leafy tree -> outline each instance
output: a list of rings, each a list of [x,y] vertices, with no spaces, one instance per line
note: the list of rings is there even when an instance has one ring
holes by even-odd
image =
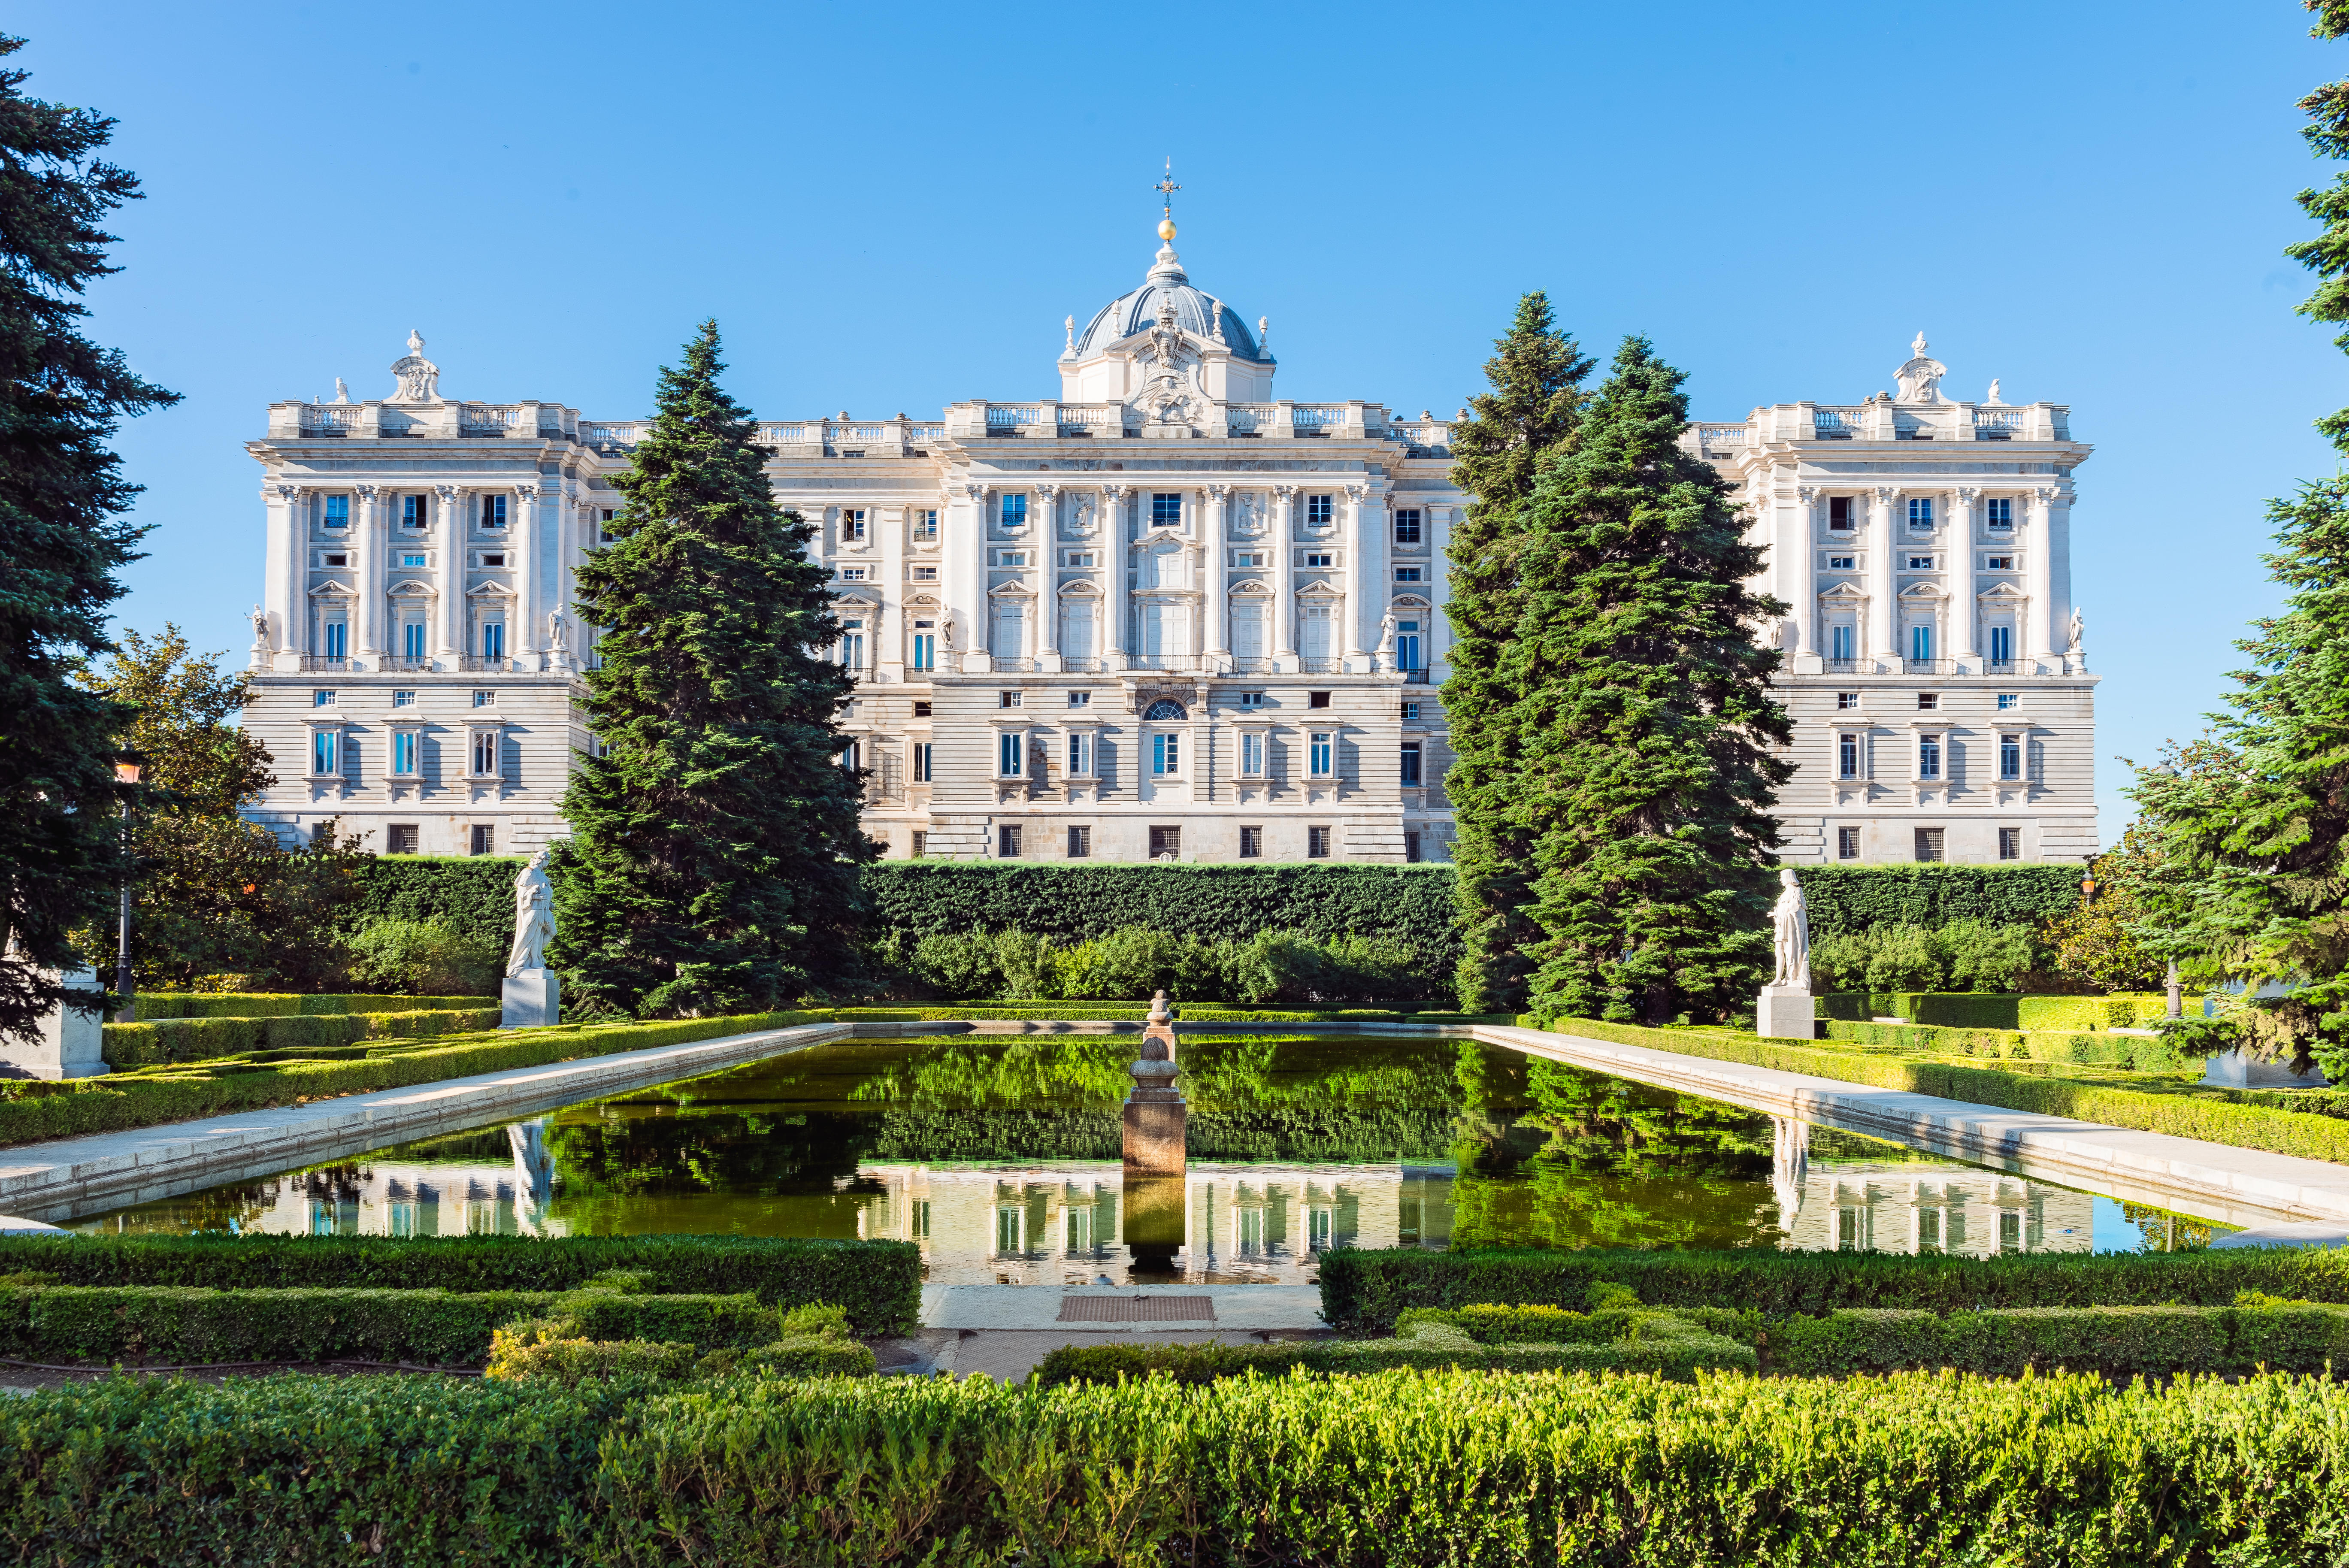
[[[2159,990],[2166,979],[2166,962],[2148,951],[2137,930],[2147,918],[2147,893],[2160,872],[2165,856],[2150,822],[2131,823],[2118,847],[2092,860],[2088,872],[2097,886],[2095,895],[2049,923],[2044,934],[2053,948],[2055,973],[2109,990]]]
[[[0,1037],[30,1037],[65,993],[53,974],[90,961],[72,934],[103,917],[129,868],[118,817],[129,793],[113,779],[114,736],[129,717],[119,704],[71,680],[76,663],[107,648],[106,609],[123,591],[118,576],[143,531],[122,518],[140,487],[126,482],[108,445],[119,419],[178,399],[132,373],[119,351],[94,345],[78,330],[87,283],[118,270],[104,259],[115,238],[97,226],[108,211],[140,195],[136,176],[98,158],[117,122],[97,112],[29,98],[19,91],[28,73],[0,68]],[[24,39],[0,35],[0,58],[21,49]]]
[[[1523,777],[1511,826],[1533,839],[1532,1011],[1542,1016],[1581,1016],[1667,1023],[1682,1011],[1717,1016],[1746,1005],[1766,963],[1776,829],[1768,809],[1793,767],[1771,749],[1790,740],[1789,720],[1766,689],[1780,655],[1757,645],[1753,632],[1785,608],[1744,585],[1763,565],[1717,473],[1677,444],[1689,420],[1682,376],[1637,336],[1626,339],[1569,447],[1552,455],[1525,508],[1519,549],[1520,616],[1503,649],[1496,679],[1518,696],[1485,722],[1506,727]]]
[[[1557,329],[1547,294],[1536,291],[1521,298],[1515,320],[1485,368],[1492,390],[1469,398],[1470,418],[1452,428],[1453,481],[1473,499],[1450,543],[1451,593],[1447,613],[1454,631],[1450,676],[1441,692],[1456,758],[1444,781],[1455,810],[1458,909],[1467,951],[1459,966],[1459,1006],[1473,1012],[1518,1012],[1526,995],[1525,948],[1538,935],[1528,913],[1532,830],[1524,818],[1518,732],[1501,717],[1520,696],[1503,674],[1508,643],[1518,632],[1524,598],[1520,574],[1521,514],[1545,456],[1571,440],[1583,398],[1578,386],[1593,366],[1571,336]]]
[[[586,1005],[649,1016],[696,1016],[769,1008],[841,983],[852,972],[862,907],[856,868],[877,852],[860,827],[861,779],[836,760],[845,743],[834,719],[852,689],[848,671],[816,656],[840,635],[824,568],[806,553],[813,530],[773,501],[751,416],[719,387],[719,330],[709,321],[685,347],[683,366],[662,371],[656,419],[618,485],[627,500],[612,525],[613,542],[583,562],[576,578],[582,616],[600,628],[601,667],[586,674],[588,722],[604,753],[582,759],[562,808],[574,829],[567,874],[557,883],[559,943],[554,959]]]

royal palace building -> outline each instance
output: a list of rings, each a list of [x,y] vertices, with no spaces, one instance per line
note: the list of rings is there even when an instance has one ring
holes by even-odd
[[[1191,284],[1167,224],[1143,283],[1065,330],[1057,399],[954,403],[936,419],[838,418],[759,425],[776,498],[815,527],[844,631],[833,655],[857,675],[843,761],[866,776],[868,830],[896,858],[1396,861],[1447,858],[1444,549],[1467,498],[1451,485],[1448,421],[1364,402],[1279,399],[1267,325]],[[278,781],[254,811],[293,841],[331,818],[381,852],[512,853],[565,832],[557,807],[574,756],[593,746],[579,710],[596,634],[571,612],[574,571],[600,541],[644,421],[594,420],[560,403],[450,398],[414,334],[384,399],[273,403],[266,436],[248,447],[264,469],[268,554],[245,721],[277,759]],[[2070,600],[2065,541],[2072,467],[2084,459],[2059,406],[1948,403],[1920,342],[1894,394],[1852,407],[1786,403],[1684,438],[1740,487],[1771,550],[1766,589],[1795,608],[1781,627],[1800,770],[1783,799],[1790,859],[2065,859],[2093,852],[2092,696]]]

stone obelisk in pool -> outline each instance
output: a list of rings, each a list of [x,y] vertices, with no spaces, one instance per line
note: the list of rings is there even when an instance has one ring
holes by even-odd
[[[1125,1241],[1136,1274],[1168,1273],[1185,1237],[1186,1103],[1174,1083],[1178,1074],[1171,1012],[1164,991],[1154,995],[1138,1055],[1128,1069],[1134,1082],[1123,1107],[1123,1223]]]

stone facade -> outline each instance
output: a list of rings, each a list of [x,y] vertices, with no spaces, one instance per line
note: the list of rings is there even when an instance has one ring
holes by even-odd
[[[1755,409],[1743,424],[1695,424],[1682,438],[1737,485],[1751,512],[1750,537],[1769,548],[1768,566],[1754,585],[1791,606],[1777,639],[1789,656],[1778,686],[1795,722],[1795,776],[1781,793],[1778,811],[1788,861],[2079,861],[2095,853],[2094,693],[2070,579],[2072,473],[2092,449],[2070,438],[2066,405],[2001,403],[1995,381],[1982,404],[1950,401],[1939,390],[1946,372],[1920,335],[1892,391],[1854,406],[1788,402]]]
[[[777,498],[815,526],[845,627],[834,656],[857,673],[846,761],[867,774],[867,828],[893,857],[1044,860],[1444,860],[1449,853],[1444,558],[1466,498],[1450,484],[1450,421],[1397,417],[1379,403],[1276,400],[1268,331],[1190,284],[1167,226],[1144,281],[1064,334],[1059,400],[954,403],[938,420],[832,418],[759,425]],[[573,575],[620,501],[612,486],[646,425],[590,420],[559,403],[452,401],[414,334],[385,399],[276,402],[258,442],[269,528],[265,603],[255,607],[254,727],[277,759],[280,781],[254,811],[295,840],[333,817],[380,851],[523,853],[565,830],[556,809],[574,754],[592,746],[576,707],[595,634],[572,615]],[[2059,406],[1949,403],[1920,340],[1900,387],[1856,407],[1781,404],[1684,438],[1739,486],[1772,560],[1760,586],[1797,608],[1782,629],[1799,772],[1782,799],[1790,860],[2070,859],[2094,852],[2093,697],[2069,588],[2070,471],[2087,456]]]

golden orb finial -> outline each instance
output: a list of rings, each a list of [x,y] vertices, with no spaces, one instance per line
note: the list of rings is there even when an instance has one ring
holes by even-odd
[[[1176,235],[1177,229],[1171,217],[1163,218],[1156,231],[1163,242],[1170,243]]]

